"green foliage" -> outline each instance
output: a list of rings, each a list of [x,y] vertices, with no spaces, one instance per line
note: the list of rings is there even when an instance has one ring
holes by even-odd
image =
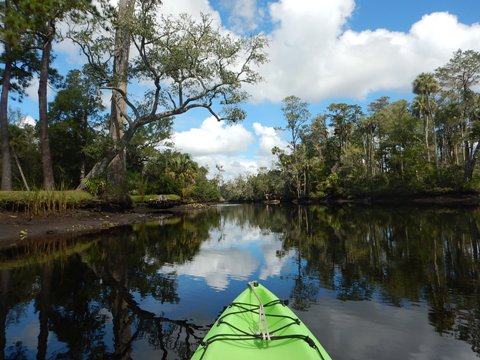
[[[283,129],[289,133],[289,151],[285,151],[278,149],[273,150],[278,153],[279,160],[279,165],[289,180],[289,184],[293,190],[297,199],[306,195],[302,190],[301,183],[301,178],[306,166],[305,149],[300,146],[302,131],[303,126],[310,116],[307,103],[295,96],[289,96],[283,99],[283,105],[282,110],[284,118],[288,125]]]
[[[233,180],[227,182],[222,185],[220,191],[222,198],[228,201],[253,201],[276,200],[285,199],[288,192],[286,176],[282,171],[261,169],[258,174],[247,176],[241,176]],[[295,194],[291,194],[287,196],[292,199]]]
[[[463,147],[464,152],[464,182],[472,180],[477,159],[480,148],[479,143],[480,132],[478,127],[479,113],[478,109],[480,101],[477,90],[480,83],[480,53],[471,50],[463,51],[458,49],[447,64],[437,69],[435,73],[441,88],[441,98],[447,108],[451,111],[455,108],[456,116],[452,119],[454,124],[447,135],[451,137],[453,134],[459,140],[457,145],[448,144],[449,150],[458,151]]]
[[[96,197],[100,196],[104,194],[106,190],[106,186],[107,182],[105,178],[103,177],[96,177],[92,178],[87,178],[83,180],[87,192]]]
[[[205,175],[201,174],[196,179],[195,187],[191,195],[194,200],[200,202],[205,202],[218,201],[220,198],[220,192],[217,181],[214,179],[211,180],[207,179]]]
[[[34,188],[39,187],[42,182],[42,174],[40,158],[40,154],[38,146],[38,136],[37,131],[33,126],[27,125],[21,127],[11,124],[9,126],[10,140],[10,144],[12,151],[12,155],[16,155],[18,160],[18,164],[22,170],[30,188]],[[19,167],[14,162],[12,171],[13,185],[13,189],[22,189],[26,190],[22,181]],[[19,121],[22,116],[18,111],[18,113],[10,114],[10,119],[14,122]]]
[[[57,92],[54,101],[50,103],[49,112],[49,135],[54,166],[54,172],[56,183],[62,182],[69,187],[75,187],[81,182],[81,177],[85,175],[85,169],[90,169],[98,158],[99,154],[92,150],[95,145],[102,141],[102,137],[93,129],[100,123],[100,112],[104,109],[98,92],[88,77],[79,70],[71,70],[67,76],[61,90]]]

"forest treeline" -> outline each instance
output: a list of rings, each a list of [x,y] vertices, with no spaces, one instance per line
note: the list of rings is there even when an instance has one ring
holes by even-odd
[[[2,43],[0,78],[2,86],[0,104],[2,190],[84,188],[95,195],[114,194],[121,197],[130,194],[179,194],[182,198],[200,201],[221,200],[318,199],[322,198],[477,189],[478,177],[476,167],[480,139],[479,110],[480,54],[472,50],[457,50],[448,63],[432,72],[419,74],[412,84],[414,97],[411,102],[380,97],[364,109],[357,104],[331,103],[323,114],[311,116],[308,103],[293,95],[283,99],[283,119],[277,119],[290,143],[286,149],[273,148],[277,161],[274,169],[261,169],[258,174],[243,176],[225,183],[220,166],[213,177],[207,177],[209,169],[199,166],[190,156],[159,145],[168,142],[175,117],[200,107],[221,121],[240,121],[247,115],[240,105],[248,98],[241,85],[258,83],[262,74],[255,69],[267,60],[264,49],[268,42],[261,36],[237,38],[221,33],[208,16],[193,20],[184,14],[178,17],[159,17],[161,2],[157,0],[121,0],[114,9],[105,1],[97,1],[94,6],[89,0],[9,1],[0,1],[0,39]],[[88,62],[81,68],[71,70],[63,78],[52,66],[56,46],[65,38],[70,39]],[[20,121],[25,115],[18,109],[9,109],[8,99],[21,100],[34,78],[39,78],[38,93],[39,118],[35,127]],[[111,92],[111,103],[105,107],[99,90]],[[47,102],[47,86],[55,88],[54,101]]]
[[[457,50],[447,64],[430,73],[420,73],[413,82],[412,88],[414,96],[412,101],[400,100],[392,101],[389,97],[383,96],[370,103],[366,109],[356,104],[332,103],[327,107],[325,112],[312,117],[309,110],[309,104],[294,95],[283,99],[284,130],[289,137],[288,149],[273,148],[278,159],[276,168],[272,170],[264,169],[254,176],[239,178],[224,185],[224,196],[230,199],[321,199],[330,197],[343,198],[365,196],[391,196],[425,194],[478,190],[479,180],[476,164],[480,147],[480,95],[478,91],[480,80],[480,52]]]

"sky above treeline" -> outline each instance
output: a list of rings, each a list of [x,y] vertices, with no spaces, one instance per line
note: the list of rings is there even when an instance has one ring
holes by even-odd
[[[239,35],[262,33],[269,39],[268,56],[270,61],[259,69],[264,81],[247,89],[252,97],[244,107],[247,112],[247,120],[233,126],[216,122],[207,111],[195,111],[175,118],[173,140],[179,150],[190,153],[196,161],[210,169],[212,177],[216,172],[216,164],[224,168],[224,178],[229,179],[243,173],[253,173],[260,167],[271,167],[275,159],[271,153],[272,146],[286,147],[286,136],[276,128],[286,126],[281,111],[283,97],[295,95],[310,103],[312,116],[323,112],[331,102],[342,102],[364,106],[381,96],[390,96],[392,100],[412,98],[411,85],[415,77],[422,72],[432,71],[448,62],[454,51],[472,49],[480,52],[480,0],[405,0],[399,1],[367,0],[163,0],[161,12],[177,14],[184,12],[198,19],[201,13],[209,13],[221,28]],[[54,64],[64,76],[72,68],[80,68],[85,60],[71,43],[63,42],[56,45],[54,49],[57,59]],[[36,118],[38,113],[36,107],[38,82],[34,82],[29,90],[29,97],[19,106],[24,114]],[[110,94],[104,94],[107,103]],[[51,90],[50,99],[56,94]]]

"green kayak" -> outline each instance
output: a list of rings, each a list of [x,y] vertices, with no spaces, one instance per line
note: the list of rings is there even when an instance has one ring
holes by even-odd
[[[311,332],[285,304],[266,288],[256,282],[251,282],[245,291],[240,294],[220,316],[207,334],[193,355],[192,360],[208,360],[219,359],[237,360],[303,359],[331,359],[325,350]]]

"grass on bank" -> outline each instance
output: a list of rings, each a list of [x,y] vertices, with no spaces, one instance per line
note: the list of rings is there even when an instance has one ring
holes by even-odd
[[[7,209],[12,211],[23,212],[28,215],[32,216],[41,215],[45,215],[64,212],[68,209],[76,208],[83,203],[98,199],[86,191],[73,190],[55,191],[49,191],[39,190],[37,191],[0,191],[0,209]],[[181,200],[180,196],[173,194],[166,195],[132,195],[131,197],[133,204],[143,203],[150,200],[177,201]]]
[[[0,191],[0,208],[16,211],[23,211],[29,215],[42,215],[63,212],[70,208],[74,208],[84,201],[88,201],[94,199],[88,192],[75,190],[59,191],[46,191],[40,190],[38,191]]]

